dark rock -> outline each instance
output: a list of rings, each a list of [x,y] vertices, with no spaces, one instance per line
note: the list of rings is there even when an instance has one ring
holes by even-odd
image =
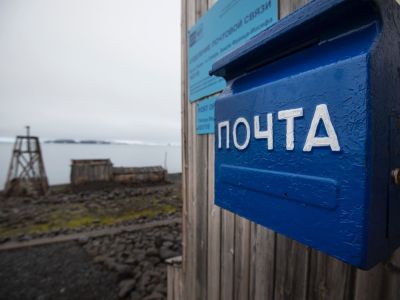
[[[128,264],[132,265],[136,265],[138,264],[138,260],[134,257],[130,256],[125,259],[124,260],[125,263]]]
[[[141,266],[143,270],[147,270],[150,266],[151,268],[151,263],[147,261],[142,261],[141,263],[140,261],[140,266]]]
[[[142,275],[142,273],[140,269],[138,268],[137,267],[134,271],[135,276],[134,274],[134,276],[137,281],[139,281],[141,279]]]
[[[100,246],[100,241],[98,240],[94,240],[93,242],[92,240],[92,244],[95,248],[96,247]]]
[[[0,244],[8,242],[10,239],[9,237],[0,237]]]
[[[162,245],[164,248],[170,248],[175,244],[170,241],[164,241]]]
[[[105,257],[105,259],[103,261],[104,264],[108,269],[113,270],[114,270],[114,266],[116,263],[114,259],[109,257]]]
[[[19,239],[22,241],[29,241],[33,238],[29,235],[24,235]]]
[[[97,248],[93,247],[87,247],[86,250],[87,251],[89,255],[94,257],[98,255],[98,253]]]
[[[165,285],[166,284],[160,283],[154,288],[154,291],[156,291],[162,294],[166,294],[165,295],[167,294],[167,289]]]
[[[174,241],[175,239],[173,235],[171,234],[164,234],[163,237],[164,240],[167,241]]]
[[[112,269],[118,273],[118,277],[121,279],[131,277],[133,274],[134,276],[133,271],[131,267],[127,265],[118,263],[114,263]]]
[[[130,295],[130,300],[141,300],[142,298],[142,297],[137,291],[133,291]]]
[[[84,244],[86,244],[89,240],[90,239],[86,236],[82,236],[84,237],[79,238],[78,242],[83,245]]]
[[[157,256],[152,256],[154,257],[149,257],[148,260],[152,265],[156,265],[162,260]]]
[[[155,285],[151,283],[145,287],[145,289],[148,293],[152,293],[155,287]]]
[[[160,276],[158,275],[153,277],[152,276],[151,282],[155,284],[156,284],[160,283],[161,279],[160,281]]]
[[[104,263],[107,258],[107,257],[100,255],[95,257],[94,257],[93,261],[96,263]]]
[[[161,247],[163,243],[163,238],[162,240],[161,235],[160,237],[159,235],[155,237],[155,241],[154,241],[157,248],[160,248]]]
[[[146,251],[146,256],[150,257],[153,256],[158,256],[159,254],[159,253],[156,248],[152,247],[150,249],[149,247]]]
[[[143,300],[160,300],[164,299],[164,296],[158,292],[153,292],[152,294],[143,298]]]
[[[134,289],[136,283],[135,279],[127,279],[122,281],[119,284],[119,292],[118,296],[121,298],[123,298],[128,295],[131,290]]]
[[[143,290],[147,289],[146,288],[150,283],[150,276],[146,273],[144,273],[140,279],[139,285],[139,289]]]
[[[60,232],[60,228],[54,228],[52,231],[52,232],[54,235],[58,235]]]

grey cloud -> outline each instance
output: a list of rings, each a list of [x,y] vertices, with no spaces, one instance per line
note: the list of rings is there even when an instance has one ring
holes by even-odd
[[[163,142],[179,142],[180,135],[180,1],[147,1],[51,0],[24,1],[20,0],[0,0],[0,136],[13,136],[23,131],[23,126],[29,123],[33,128],[33,132],[44,137],[68,137],[85,138],[128,139]]]

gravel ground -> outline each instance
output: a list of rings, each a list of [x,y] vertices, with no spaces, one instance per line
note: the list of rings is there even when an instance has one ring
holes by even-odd
[[[93,263],[91,258],[82,247],[72,241],[71,243],[57,244],[40,247],[28,248],[12,251],[0,251],[0,299],[8,300],[19,299],[23,300],[78,299],[88,300],[95,299],[105,299],[109,300],[118,299],[118,294],[117,275],[106,270],[103,266]]]

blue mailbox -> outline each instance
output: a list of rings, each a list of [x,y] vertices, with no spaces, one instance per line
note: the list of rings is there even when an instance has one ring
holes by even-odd
[[[214,64],[211,74],[224,77],[228,85],[215,104],[215,203],[222,207],[353,265],[367,269],[388,257],[400,243],[400,190],[398,174],[400,166],[400,6],[393,0],[372,1],[364,0],[324,0],[312,2],[258,35]]]

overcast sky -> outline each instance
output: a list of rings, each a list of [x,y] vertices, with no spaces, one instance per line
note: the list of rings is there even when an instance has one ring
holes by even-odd
[[[31,125],[33,133],[44,138],[75,138],[124,139],[163,142],[179,142],[180,138],[180,0],[0,0],[0,136],[14,136],[24,132],[23,127],[27,124]]]

